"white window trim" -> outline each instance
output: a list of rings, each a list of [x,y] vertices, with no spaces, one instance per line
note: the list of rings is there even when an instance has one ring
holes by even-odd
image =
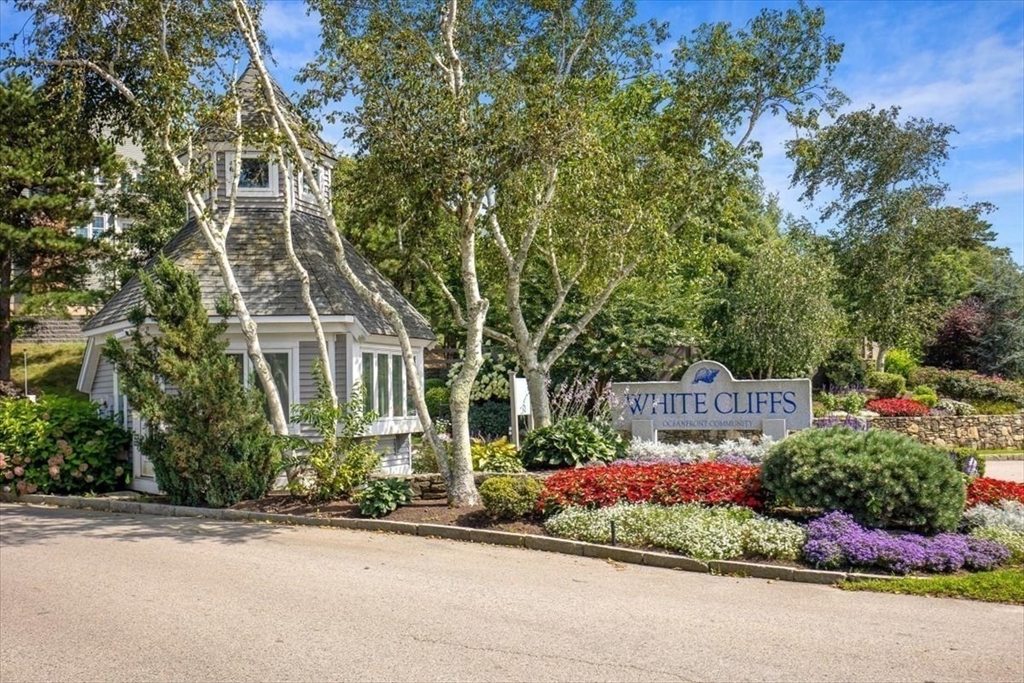
[[[271,353],[288,353],[289,381],[289,405],[287,417],[291,426],[296,427],[299,423],[292,421],[292,409],[300,404],[300,378],[299,347],[298,342],[291,343],[285,342],[261,342],[261,349],[264,354]],[[243,359],[243,385],[248,388],[250,384],[250,379],[254,373],[254,368],[246,347],[243,342],[230,343],[224,353],[229,355],[240,354]]]
[[[412,419],[419,426],[419,417],[414,413],[416,405],[412,406],[413,414],[407,414],[399,416],[381,416],[377,402],[377,354],[389,354],[389,380],[388,393],[390,401],[394,404],[394,398],[391,391],[392,385],[390,375],[390,371],[393,367],[391,359],[395,356],[402,357],[401,349],[391,346],[367,344],[360,344],[354,351],[353,356],[352,379],[350,383],[362,382],[363,358],[363,353],[372,353],[374,358],[373,367],[373,383],[372,392],[374,412],[379,415],[375,423],[403,423]],[[409,392],[408,381],[404,360],[401,365],[403,374],[402,395],[404,400],[403,411],[407,413],[410,409],[408,396]],[[421,350],[417,350],[415,364],[422,383],[423,371],[423,358]],[[364,392],[368,389],[363,387]]]
[[[269,188],[246,188],[239,186],[237,190],[239,197],[277,197],[280,193],[280,187],[278,171],[278,164],[256,152],[243,152],[240,159],[261,159],[268,163]],[[230,196],[234,181],[235,152],[225,152],[225,195]]]

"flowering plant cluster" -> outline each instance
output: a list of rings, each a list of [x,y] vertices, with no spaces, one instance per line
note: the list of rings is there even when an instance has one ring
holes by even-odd
[[[623,464],[616,466],[583,468],[559,472],[548,478],[538,506],[541,512],[550,513],[569,506],[604,507],[623,502],[674,505],[685,503],[722,504],[730,503],[755,509],[763,507],[765,495],[761,487],[758,467],[715,463],[675,464]]]
[[[967,492],[966,507],[970,508],[982,503],[993,505],[1005,500],[1015,501],[1024,503],[1024,484],[985,477],[978,477],[973,479],[968,483]]]
[[[883,398],[870,400],[866,406],[867,410],[877,413],[882,416],[887,417],[913,417],[927,415],[930,410],[927,406],[915,400],[896,398]]]
[[[763,461],[774,442],[770,437],[763,437],[759,443],[755,443],[749,439],[727,440],[720,443],[688,443],[668,444],[648,441],[635,438],[628,445],[625,458],[630,461],[640,463],[662,463],[683,464],[712,461],[723,462],[730,464],[757,464]]]
[[[950,572],[965,568],[979,570],[992,569],[1010,558],[1010,551],[1004,546],[989,540],[961,534],[945,533],[930,537],[910,533],[897,535],[878,530],[870,530],[858,525],[850,515],[837,511],[811,522],[807,529],[808,539],[803,551],[804,557],[815,566],[830,568],[845,566],[882,569],[901,574],[917,571]]]
[[[126,452],[131,438],[114,420],[99,414],[95,404],[75,399],[59,397],[44,397],[35,402],[24,399],[0,400],[0,490],[22,494],[43,493],[76,494],[114,490],[130,481]]]
[[[1011,500],[1004,500],[995,505],[979,504],[964,512],[964,522],[970,527],[972,536],[996,542],[1006,547],[1011,553],[1010,562],[1014,564],[1024,564],[1024,503]]]
[[[806,539],[805,529],[791,522],[767,519],[756,514],[747,508],[724,506],[709,508],[695,503],[667,507],[649,504],[636,505],[620,503],[609,507],[594,509],[570,507],[549,518],[545,524],[546,529],[554,535],[588,542],[607,543],[611,542],[611,523],[616,523],[617,542],[630,546],[663,548],[701,559],[726,559],[740,557],[760,557],[773,559],[796,560]]]

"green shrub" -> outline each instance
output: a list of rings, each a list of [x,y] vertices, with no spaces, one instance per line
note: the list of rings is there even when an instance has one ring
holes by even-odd
[[[119,489],[130,482],[130,466],[127,460],[127,450],[131,442],[130,434],[119,426],[115,420],[100,414],[97,405],[84,400],[43,395],[35,402],[25,399],[0,399],[0,485],[6,490],[22,493],[49,493],[65,495],[106,492]]]
[[[523,441],[520,456],[524,464],[529,468],[544,468],[577,467],[592,462],[611,462],[624,450],[625,446],[617,435],[592,423],[584,417],[578,416],[564,419],[550,426],[533,430],[528,433]]]
[[[762,465],[762,481],[766,489],[780,502],[829,511],[840,510],[851,514],[859,524],[870,527],[907,529],[925,533],[953,530],[957,525],[965,503],[965,486],[963,478],[946,452],[917,442],[904,435],[878,430],[862,432],[842,427],[808,430],[775,444]]]
[[[856,415],[864,408],[867,402],[867,396],[857,391],[849,391],[839,397],[839,405],[842,410],[848,413]]]
[[[934,388],[926,385],[920,385],[914,388],[912,395],[912,399],[930,408],[936,407],[938,401],[938,397]]]
[[[536,511],[538,500],[544,485],[539,481],[531,477],[498,476],[489,478],[480,485],[479,492],[483,504],[489,514],[496,519],[510,520],[525,517]]]
[[[842,388],[863,384],[866,372],[864,364],[860,358],[854,343],[849,341],[844,341],[839,344],[829,353],[819,370],[825,385],[837,388]]]
[[[1014,403],[1009,401],[976,399],[969,399],[968,401],[976,410],[978,414],[989,415],[1005,415],[1018,413],[1021,409]]]
[[[818,400],[825,411],[830,412],[837,410],[839,402],[839,397],[835,394],[825,391],[818,393]]]
[[[430,415],[433,419],[448,419],[450,415],[449,405],[450,397],[450,392],[448,388],[444,386],[435,386],[425,390],[424,398]]]
[[[510,406],[508,401],[487,401],[479,403],[471,403],[469,410],[469,421],[470,433],[486,439],[496,439],[509,436],[510,427]]]
[[[913,368],[908,378],[908,386],[915,387],[920,385],[937,386],[939,378],[943,371],[938,368],[929,366],[922,366]]]
[[[1024,382],[1019,382],[980,375],[967,371],[940,371],[935,385],[941,395],[958,400],[967,400],[972,402],[976,400],[998,402],[1011,402],[1020,408],[1024,408]]]
[[[376,479],[355,495],[361,515],[376,518],[385,516],[395,511],[399,506],[407,504],[412,500],[410,483],[406,480],[397,478]]]
[[[912,371],[919,365],[910,352],[903,349],[893,349],[885,355],[884,368],[885,372],[889,374],[896,374],[902,376],[905,380],[909,380]]]
[[[330,393],[330,387],[318,359],[312,367],[317,387],[317,398],[295,409],[295,419],[316,428],[320,440],[293,439],[292,446],[301,450],[294,462],[300,473],[289,481],[289,489],[294,495],[306,497],[317,503],[349,496],[354,488],[367,482],[371,473],[380,466],[380,457],[375,449],[376,439],[365,437],[376,415],[365,412],[361,387],[356,389],[351,398],[334,405]]]
[[[146,309],[136,308],[128,316],[135,326],[125,344],[115,339],[108,340],[103,353],[117,366],[122,388],[133,406],[153,429],[140,443],[140,448],[152,462],[158,484],[175,505],[226,507],[243,500],[263,497],[268,492],[280,468],[280,451],[285,442],[273,434],[264,415],[264,396],[258,388],[243,389],[236,361],[227,355],[226,322],[210,323],[201,296],[197,277],[162,258],[151,276],[141,275]],[[155,320],[159,334],[149,332],[148,320]],[[164,391],[164,385],[178,388],[177,394]],[[222,305],[220,312],[225,316],[230,312]]]
[[[504,437],[489,443],[479,439],[473,439],[471,446],[471,453],[474,471],[482,472],[515,473],[526,471],[519,457],[516,447]]]
[[[906,390],[906,379],[901,375],[887,373],[873,372],[867,376],[867,386],[876,390],[881,398],[897,398],[902,396]]]

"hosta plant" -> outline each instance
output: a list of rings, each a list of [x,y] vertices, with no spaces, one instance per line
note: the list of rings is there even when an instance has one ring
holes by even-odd
[[[482,439],[473,439],[471,446],[471,453],[474,472],[516,473],[525,471],[515,446],[509,442],[507,438],[503,437],[495,441],[489,442]]]
[[[904,435],[878,430],[859,432],[840,427],[806,430],[777,444],[766,459],[761,470],[763,485],[779,502],[828,511],[839,510],[849,513],[861,524],[871,527],[898,528],[929,533],[956,529],[964,504],[964,480],[945,451],[919,443]]]
[[[397,478],[376,479],[356,494],[360,515],[376,518],[388,515],[400,506],[411,502],[411,488],[407,480]]]
[[[585,417],[577,416],[567,418],[549,426],[530,431],[523,440],[520,456],[525,466],[535,469],[573,467],[579,467],[591,462],[608,462],[616,458],[625,447],[619,436],[610,430],[591,422]]]

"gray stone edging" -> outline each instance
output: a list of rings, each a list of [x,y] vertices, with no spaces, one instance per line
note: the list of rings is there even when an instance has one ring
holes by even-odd
[[[370,531],[377,531],[515,547],[616,561],[631,564],[702,573],[830,585],[844,580],[861,581],[892,578],[855,572],[827,571],[757,563],[738,560],[716,560],[704,561],[678,555],[550,537],[453,526],[354,518],[332,518],[255,512],[242,510],[203,508],[125,501],[99,497],[57,496],[34,494],[15,495],[10,493],[0,493],[0,501],[122,513],[235,521],[268,522],[301,526],[315,526]]]

